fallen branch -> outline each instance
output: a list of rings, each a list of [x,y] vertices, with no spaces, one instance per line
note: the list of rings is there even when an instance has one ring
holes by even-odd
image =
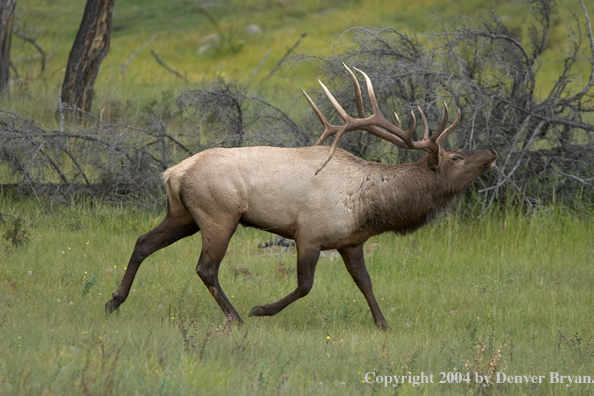
[[[267,80],[280,68],[283,63],[287,58],[300,44],[302,40],[307,34],[307,32],[303,32],[300,37],[295,43],[292,47],[288,48],[285,54],[281,58],[276,65],[270,72],[264,80],[265,81]]]
[[[45,52],[43,50],[33,39],[22,34],[15,30],[14,35],[31,44],[35,47],[40,54],[41,58],[41,69],[42,73],[45,70],[46,56]]]
[[[151,49],[151,53],[154,57],[156,61],[168,71],[173,74],[185,81],[187,83],[189,82],[184,76],[164,63],[156,53],[152,50]]]
[[[120,65],[120,73],[124,74],[126,72],[127,68],[130,63],[134,58],[137,55],[141,52],[152,43],[157,36],[156,34],[155,34],[147,42],[136,51],[133,53],[131,55],[128,59],[124,64]]]
[[[15,74],[15,76],[17,79],[21,77],[20,76],[17,69],[16,68],[12,61],[9,62],[9,67],[12,69]]]
[[[260,61],[254,70],[250,75],[248,78],[248,86],[249,84],[249,83],[257,74],[264,63],[268,58],[270,55],[272,51],[273,50],[268,50],[264,56]]]
[[[555,171],[560,175],[568,177],[581,183],[587,185],[591,185],[594,180],[594,178],[592,178],[584,179],[577,176],[560,171],[557,167],[553,166],[552,166]]]

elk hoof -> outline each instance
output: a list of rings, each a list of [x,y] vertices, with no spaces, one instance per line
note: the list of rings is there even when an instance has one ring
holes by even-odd
[[[118,308],[125,300],[118,299],[118,297],[114,294],[113,293],[113,298],[110,300],[105,304],[105,308],[106,314],[110,314]]]
[[[105,308],[106,314],[110,314],[118,308],[120,304],[118,304],[114,299],[110,300],[105,304]]]
[[[250,317],[255,316],[267,316],[271,314],[267,313],[266,306],[264,305],[258,305],[260,306],[256,306],[250,311],[249,315]]]
[[[381,330],[387,332],[391,332],[392,330],[392,328],[386,323],[388,322],[383,322],[385,323],[376,323],[376,325],[380,331]]]

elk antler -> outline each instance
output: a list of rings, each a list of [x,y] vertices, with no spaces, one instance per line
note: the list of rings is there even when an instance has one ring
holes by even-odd
[[[360,70],[355,68],[365,79],[373,113],[370,117],[366,117],[360,86],[353,72],[343,63],[354,84],[358,114],[360,118],[353,118],[347,114],[322,82],[318,80],[325,93],[344,122],[341,126],[332,125],[328,122],[312,100],[302,88],[302,91],[315,113],[325,127],[324,132],[318,140],[315,145],[320,145],[331,135],[336,135],[328,154],[317,170],[316,175],[320,172],[333,156],[340,140],[345,133],[356,130],[363,130],[392,143],[401,148],[423,150],[429,152],[435,151],[459,123],[461,116],[460,109],[454,122],[449,128],[445,129],[448,118],[448,108],[444,101],[444,117],[439,126],[430,137],[428,123],[422,110],[418,108],[421,115],[424,127],[423,139],[419,141],[412,141],[412,134],[416,126],[416,121],[413,111],[410,128],[404,132],[398,115],[394,113],[398,126],[393,124],[383,116],[377,103],[372,84],[368,76]]]

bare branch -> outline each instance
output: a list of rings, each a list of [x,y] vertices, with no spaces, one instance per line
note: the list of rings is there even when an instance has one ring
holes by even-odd
[[[591,24],[587,10],[583,2],[583,0],[579,0],[581,6],[586,20],[586,26],[587,28],[590,47],[590,51],[591,55],[589,58],[591,65],[590,77],[588,82],[581,91],[565,99],[558,101],[558,105],[561,106],[577,101],[581,99],[587,94],[594,84],[594,37]]]
[[[594,181],[594,178],[592,178],[584,179],[577,176],[560,171],[557,167],[553,166],[553,167],[558,174],[568,177],[581,183],[587,185],[591,185],[592,183],[590,182]]]
[[[133,53],[132,53],[128,59],[124,64],[120,65],[120,73],[125,73],[129,64],[134,58],[135,57],[152,43],[157,36],[156,34],[155,34],[143,45],[137,50]]]
[[[272,77],[276,71],[280,68],[285,61],[290,55],[300,44],[303,39],[307,34],[307,32],[303,32],[300,36],[298,40],[289,48],[288,48],[286,52],[277,63],[275,66],[269,73],[265,78],[264,81],[265,81]]]
[[[29,37],[28,37],[17,31],[13,33],[18,37],[34,46],[40,54],[41,60],[41,71],[43,72],[45,69],[46,59],[46,55],[42,48],[41,47],[36,41]]]
[[[184,76],[177,71],[171,68],[163,62],[159,56],[152,50],[151,49],[151,53],[157,62],[168,71],[181,79],[187,83],[189,82]]]

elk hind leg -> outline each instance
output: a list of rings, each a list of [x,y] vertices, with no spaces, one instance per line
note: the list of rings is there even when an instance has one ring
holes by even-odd
[[[118,308],[127,298],[137,272],[142,262],[153,253],[181,239],[194,234],[200,230],[193,218],[183,207],[179,202],[171,202],[168,199],[168,210],[166,216],[160,224],[148,233],[141,236],[137,239],[134,250],[128,264],[123,278],[117,290],[113,293],[112,298],[105,305],[106,312],[109,314]]]
[[[379,329],[389,329],[389,326],[385,318],[378,305],[373,292],[371,279],[365,265],[364,258],[363,244],[342,248],[338,250],[341,255],[348,270],[354,281],[363,294],[368,303],[376,325]]]

